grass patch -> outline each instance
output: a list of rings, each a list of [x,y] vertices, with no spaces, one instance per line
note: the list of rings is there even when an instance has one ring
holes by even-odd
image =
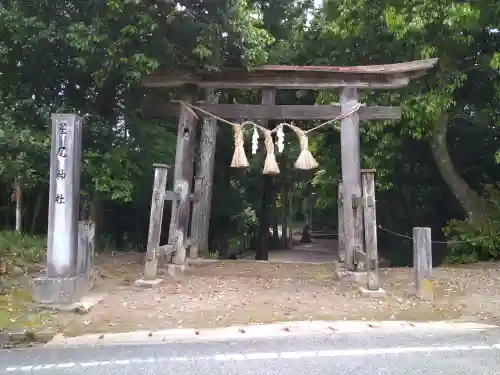
[[[41,236],[35,236],[22,234],[12,231],[0,231],[0,275],[7,273],[14,268],[22,268],[24,269],[30,265],[44,261],[47,249],[46,244],[46,238]]]
[[[3,293],[0,297],[0,330],[5,329],[12,331],[23,330],[41,329],[50,325],[55,321],[55,317],[53,313],[49,311],[40,311],[32,304],[31,295],[29,290],[21,287],[13,287],[8,291]]]
[[[46,240],[44,237],[21,234],[14,231],[0,231],[0,329],[18,330],[44,327],[50,320],[50,315],[43,313],[39,313],[32,303],[30,288],[23,275],[30,271],[31,267],[38,263],[43,262],[46,254]]]

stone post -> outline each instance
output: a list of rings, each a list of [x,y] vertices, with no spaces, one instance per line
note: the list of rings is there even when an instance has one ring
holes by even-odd
[[[37,302],[44,304],[63,304],[75,302],[80,299],[87,290],[87,278],[77,273],[78,251],[78,216],[80,191],[82,119],[75,114],[53,114],[52,119],[52,139],[50,169],[49,214],[48,227],[48,248],[46,264],[46,276],[33,280],[33,299]],[[83,259],[81,265],[78,272],[83,271]],[[87,257],[80,254],[80,258]]]
[[[427,227],[415,227],[413,230],[413,258],[414,276],[416,292],[417,297],[424,300],[433,300],[432,268],[432,254],[431,233],[431,229]]]

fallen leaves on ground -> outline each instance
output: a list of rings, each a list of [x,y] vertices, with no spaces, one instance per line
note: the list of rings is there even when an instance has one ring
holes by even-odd
[[[434,270],[435,299],[431,302],[418,300],[413,295],[413,276],[411,268],[381,269],[381,280],[383,288],[387,291],[387,297],[377,299],[360,297],[355,285],[334,279],[333,266],[322,264],[278,264],[259,262],[224,261],[193,266],[179,279],[171,279],[161,267],[159,271],[165,282],[157,288],[147,289],[135,287],[132,282],[141,276],[143,254],[115,254],[99,256],[94,274],[96,291],[107,293],[103,301],[84,316],[60,314],[48,325],[61,328],[68,335],[96,332],[118,332],[134,330],[152,330],[194,327],[200,328],[294,320],[436,320],[458,318],[466,315],[470,319],[494,321],[500,316],[500,265],[487,264],[483,267],[463,268],[440,267]]]

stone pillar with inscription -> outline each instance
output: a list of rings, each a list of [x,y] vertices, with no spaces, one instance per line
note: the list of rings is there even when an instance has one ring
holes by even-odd
[[[52,119],[52,140],[50,164],[50,183],[48,233],[48,249],[46,263],[46,275],[33,280],[33,301],[43,304],[68,304],[78,301],[88,290],[88,277],[77,270],[78,258],[83,256],[78,254],[78,225],[80,186],[82,130],[82,119],[75,114],[53,114]]]

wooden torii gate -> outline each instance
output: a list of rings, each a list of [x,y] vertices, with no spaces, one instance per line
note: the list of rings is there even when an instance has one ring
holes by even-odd
[[[358,105],[358,89],[394,89],[404,87],[413,79],[423,75],[438,62],[436,58],[402,63],[382,65],[342,67],[330,66],[291,66],[269,65],[257,67],[250,71],[227,69],[220,72],[194,76],[168,73],[160,70],[144,78],[142,84],[149,88],[164,88],[183,87],[182,100],[220,118],[238,120],[254,119],[261,120],[329,120]],[[163,103],[147,102],[143,108],[144,115],[161,118],[179,115],[174,175],[174,192],[165,192],[167,166],[161,165],[156,168],[146,263],[145,280],[156,279],[157,258],[162,250],[172,253],[171,267],[183,268],[186,261],[186,248],[191,245],[190,256],[195,258],[199,251],[207,251],[216,138],[216,119],[201,112],[195,114],[189,107]],[[359,110],[342,119],[340,124],[341,144],[342,191],[344,199],[351,197],[353,204],[343,204],[341,215],[345,248],[345,266],[352,271],[358,262],[355,255],[364,253],[363,219],[360,201],[362,195],[360,139],[359,120],[396,120],[401,118],[400,108],[377,106],[373,107],[361,106]],[[340,88],[340,103],[328,105],[274,105],[276,89],[304,90],[331,89]],[[213,89],[262,89],[262,105],[234,104],[218,104]],[[173,205],[168,245],[159,247],[159,241],[164,199],[172,199]],[[196,129],[201,131],[197,166],[194,168]],[[187,238],[192,200],[193,206],[192,238]],[[198,103],[199,89],[206,89],[206,101]],[[200,127],[196,126],[197,116],[205,117]],[[190,192],[195,179],[194,193]]]

